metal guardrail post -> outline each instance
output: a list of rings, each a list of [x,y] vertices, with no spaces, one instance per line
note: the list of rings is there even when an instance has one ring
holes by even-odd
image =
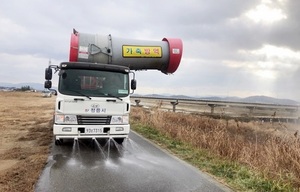
[[[211,114],[214,114],[214,108],[217,106],[214,104],[208,104],[209,107],[211,107]]]
[[[178,104],[178,100],[175,101],[177,102],[170,102],[173,106],[173,112],[177,111],[176,110],[176,105]]]
[[[249,111],[249,116],[252,116],[253,114],[253,110],[254,112],[255,107],[245,107],[247,108],[251,111]]]
[[[136,106],[139,106],[139,104],[141,100],[136,99],[135,102],[136,102]]]

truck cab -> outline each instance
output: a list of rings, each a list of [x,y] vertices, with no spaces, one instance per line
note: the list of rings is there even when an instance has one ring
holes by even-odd
[[[133,79],[130,84],[129,75],[130,71],[128,67],[96,63],[82,62],[64,62],[57,66],[52,67],[58,71],[59,79],[54,118],[53,133],[55,138],[56,144],[60,144],[65,139],[86,139],[113,138],[117,143],[121,144],[125,138],[127,138],[130,131],[129,119],[130,105],[130,100],[129,96],[131,88],[135,89],[135,82]],[[46,69],[46,78],[45,87],[51,87],[52,68],[50,67]]]

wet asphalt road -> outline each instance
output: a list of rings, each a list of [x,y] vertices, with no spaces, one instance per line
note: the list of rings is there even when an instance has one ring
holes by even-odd
[[[103,141],[98,145],[91,142],[79,142],[70,141],[61,146],[56,146],[53,144],[52,152],[47,165],[44,170],[39,180],[35,189],[36,192],[79,192],[88,191],[92,192],[100,191],[111,192],[116,191],[127,192],[183,192],[187,191],[200,192],[208,191],[209,192],[230,191],[229,189],[216,182],[208,176],[204,174],[188,164],[168,154],[154,145],[132,132],[129,139],[123,142],[123,146],[115,144],[113,141]]]

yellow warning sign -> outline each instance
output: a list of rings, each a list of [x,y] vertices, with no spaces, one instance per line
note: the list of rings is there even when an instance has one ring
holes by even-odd
[[[158,58],[162,57],[162,48],[159,46],[139,46],[123,45],[122,47],[123,57],[135,57],[133,58],[142,57],[149,57],[153,58],[157,57]]]

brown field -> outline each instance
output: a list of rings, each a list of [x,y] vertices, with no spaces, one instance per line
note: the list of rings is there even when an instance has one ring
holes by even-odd
[[[0,92],[0,175],[0,191],[33,191],[35,182],[36,182],[46,162],[49,154],[49,150],[52,138],[52,127],[51,122],[54,109],[54,98],[43,98],[41,93],[13,92]]]

